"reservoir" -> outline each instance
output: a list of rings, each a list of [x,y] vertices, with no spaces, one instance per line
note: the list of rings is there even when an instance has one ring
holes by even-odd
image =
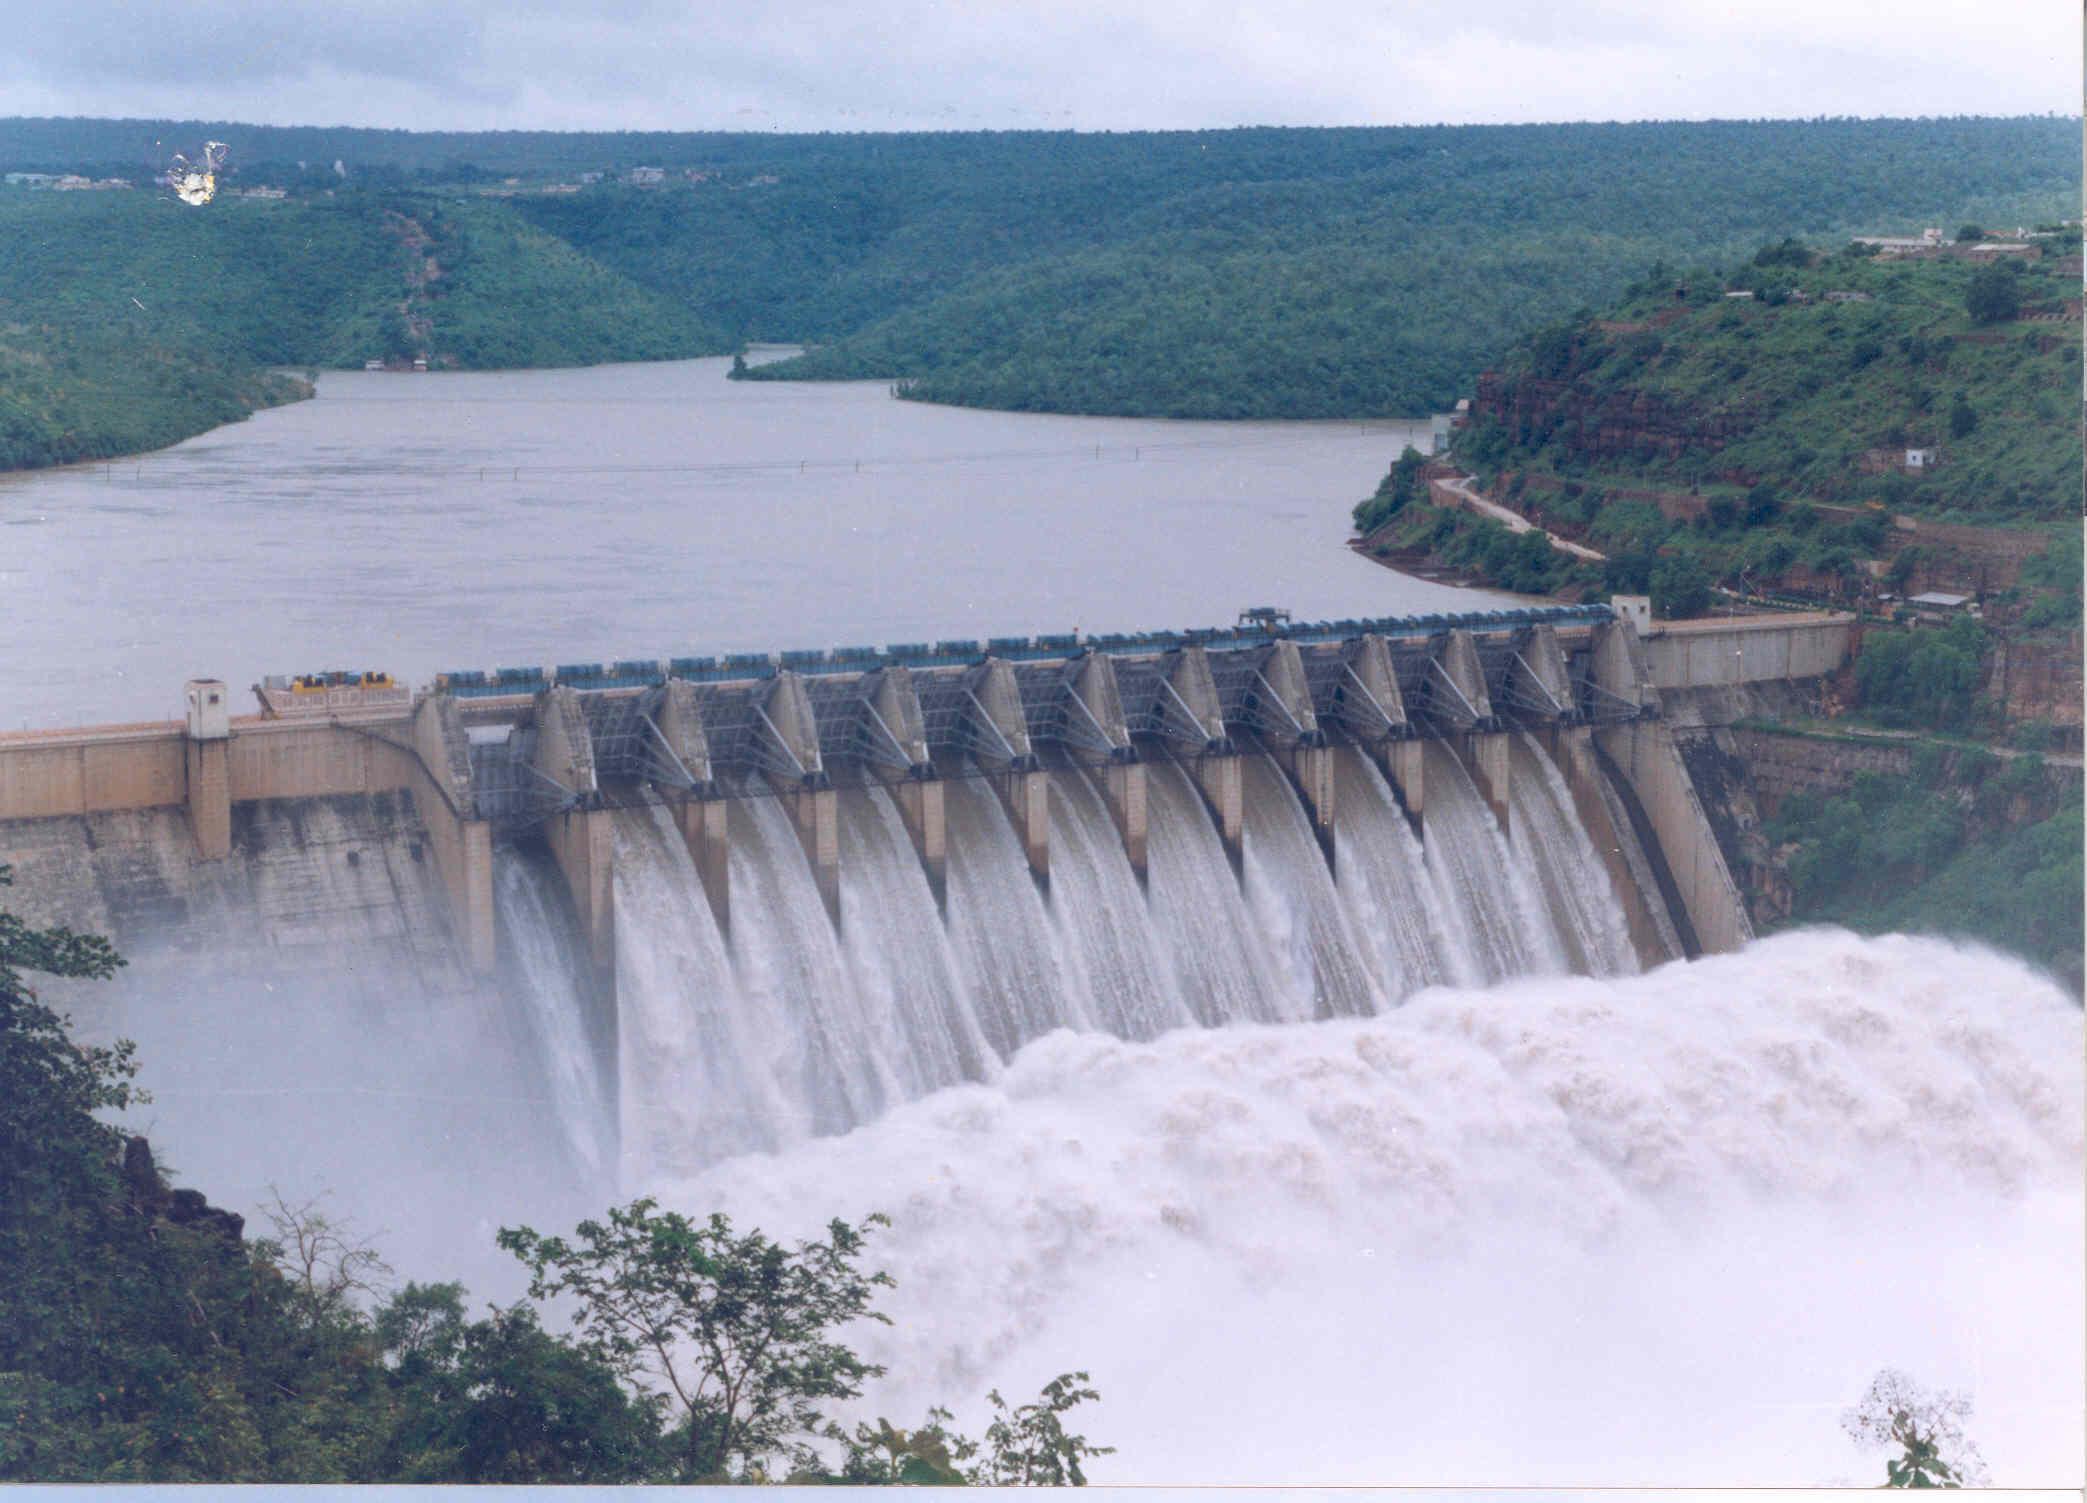
[[[1347,551],[1348,514],[1408,442],[1426,443],[1425,423],[1198,423],[993,413],[894,401],[883,383],[731,383],[723,359],[550,371],[421,375],[325,373],[316,397],[141,458],[0,478],[0,590],[16,603],[0,678],[0,726],[9,729],[170,717],[185,678],[223,677],[241,700],[264,673],[378,666],[417,683],[447,669],[1079,630],[1098,632],[1227,624],[1247,604],[1276,604],[1311,618],[1479,608],[1474,593],[1395,575]]]

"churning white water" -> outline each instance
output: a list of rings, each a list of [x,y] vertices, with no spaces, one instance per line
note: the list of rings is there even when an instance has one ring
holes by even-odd
[[[907,1425],[938,1399],[973,1423],[985,1387],[1026,1394],[1059,1370],[1087,1368],[1105,1396],[1080,1428],[1122,1450],[1093,1469],[1101,1480],[1802,1483],[1871,1478],[1836,1419],[1882,1365],[1975,1395],[1974,1433],[1999,1483],[2079,1486],[2082,1443],[2081,1011],[2019,962],[1938,942],[1810,930],[1636,977],[1524,980],[1481,991],[1432,990],[1377,1018],[1174,1032],[1144,1043],[1067,1031],[1031,1044],[996,1082],[938,1092],[850,1135],[725,1164],[669,1188],[673,1202],[785,1233],[879,1210],[895,1223],[871,1248],[898,1283],[881,1305],[895,1321],[855,1335],[893,1373],[863,1407]]]

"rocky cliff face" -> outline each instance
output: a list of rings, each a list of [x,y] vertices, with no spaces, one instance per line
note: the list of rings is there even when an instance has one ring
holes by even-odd
[[[242,1244],[244,1221],[241,1215],[209,1204],[202,1192],[193,1189],[169,1187],[157,1167],[148,1139],[140,1135],[126,1138],[122,1169],[133,1212],[163,1222],[217,1234],[234,1248]]]
[[[1688,452],[1713,453],[1749,431],[1759,418],[1751,412],[1712,413],[1628,387],[1597,393],[1569,381],[1532,377],[1510,378],[1494,371],[1480,375],[1473,401],[1473,414],[1499,420],[1518,433],[1556,432],[1568,451],[1578,459],[1677,457]],[[1751,484],[1756,477],[1736,470],[1716,476],[1736,484]]]

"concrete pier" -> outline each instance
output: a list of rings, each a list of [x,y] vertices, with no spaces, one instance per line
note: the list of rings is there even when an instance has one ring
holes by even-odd
[[[1634,705],[1653,713],[1596,728],[1593,745],[1615,770],[1628,805],[1634,805],[1653,839],[1639,842],[1661,888],[1676,895],[1683,911],[1673,915],[1685,949],[1711,953],[1734,950],[1754,937],[1744,905],[1666,723],[1657,717],[1658,691],[1653,687],[1643,647],[1633,627],[1621,620],[1595,627],[1590,678],[1599,694],[1610,703]]]
[[[1424,742],[1413,739],[1394,742],[1385,747],[1385,768],[1388,779],[1416,833],[1423,834],[1422,820],[1425,811]]]
[[[1511,755],[1508,734],[1501,732],[1471,734],[1453,744],[1503,834],[1509,833],[1511,828],[1510,799]]]
[[[871,758],[869,764],[890,788],[914,844],[939,910],[946,906],[947,861],[944,786],[936,778],[926,735],[924,713],[909,670],[901,664],[866,675],[862,687],[865,711],[875,739],[882,742],[888,755]]]
[[[566,881],[594,964],[606,973],[614,966],[613,893],[613,829],[611,812],[599,806],[599,786],[587,721],[576,691],[561,685],[539,692],[534,703],[536,737],[532,767],[540,777],[569,791],[570,805],[549,815],[543,822],[543,835]]]
[[[221,680],[191,680],[186,687],[185,783],[188,819],[200,855],[207,860],[222,860],[230,854],[230,784],[229,761],[230,716],[226,688]]]
[[[756,704],[756,738],[765,751],[769,764],[768,782],[787,807],[825,907],[836,927],[841,923],[836,794],[827,775],[821,750],[819,727],[801,677],[785,669],[775,675]]]
[[[450,908],[468,963],[475,974],[491,974],[496,964],[492,874],[491,826],[475,817],[468,740],[455,701],[446,696],[425,695],[412,707],[412,744],[418,766],[409,788],[450,900]]]
[[[964,672],[957,722],[961,746],[966,747],[1006,809],[1035,881],[1047,889],[1049,878],[1048,776],[1038,765],[1019,686],[1011,665],[1003,659],[990,658]]]
[[[1104,797],[1132,867],[1142,884],[1147,874],[1147,809],[1145,769],[1136,759],[1127,726],[1113,661],[1104,654],[1087,653],[1074,662],[1065,683],[1067,719],[1084,722],[1067,732],[1076,760],[1098,765]]]

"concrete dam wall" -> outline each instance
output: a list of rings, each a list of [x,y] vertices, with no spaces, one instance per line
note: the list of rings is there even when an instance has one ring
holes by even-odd
[[[445,1132],[496,1153],[481,1110],[488,1098],[533,1103],[586,1174],[621,1173],[844,1129],[923,1092],[987,1074],[1039,1033],[1067,1026],[1143,1038],[1177,1027],[1370,1013],[1426,986],[1547,973],[1607,974],[1745,942],[1746,915],[1662,716],[1658,646],[1603,609],[1087,640],[1050,638],[447,675],[412,697],[329,693],[322,713],[230,717],[222,685],[195,683],[185,721],[0,737],[0,850],[32,915],[110,933],[135,962],[107,1028],[147,1036],[156,992],[261,987],[289,1006],[368,1022],[406,1011],[455,1045],[423,1052],[481,1074]],[[1777,672],[1795,660],[1789,647],[1738,652],[1742,671]]]

